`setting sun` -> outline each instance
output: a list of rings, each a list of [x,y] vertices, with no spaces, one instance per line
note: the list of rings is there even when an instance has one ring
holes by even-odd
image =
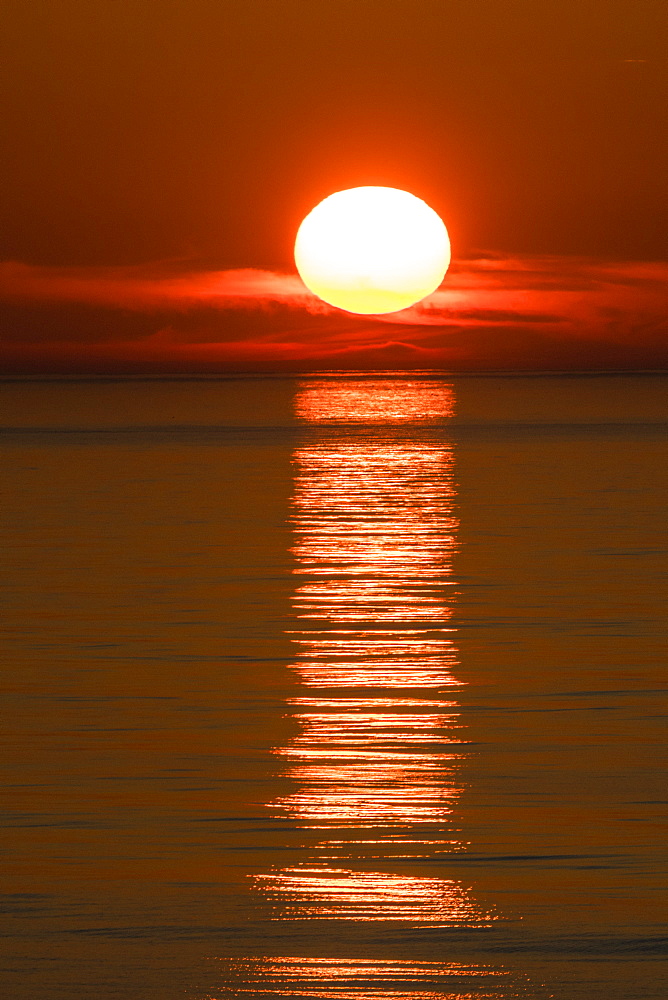
[[[395,312],[417,303],[438,288],[450,264],[450,243],[446,227],[436,212],[423,201],[408,192],[393,188],[366,186],[337,192],[324,199],[304,219],[298,231],[295,246],[295,262],[302,280],[313,293],[330,305],[356,314],[381,314]]]

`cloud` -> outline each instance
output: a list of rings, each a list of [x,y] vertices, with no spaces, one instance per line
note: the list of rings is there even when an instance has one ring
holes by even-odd
[[[11,262],[0,264],[0,305],[2,312],[0,362],[6,372],[70,372],[278,370],[318,368],[540,368],[668,368],[668,263],[616,262],[566,257],[525,257],[488,254],[453,264],[441,288],[417,306],[388,316],[356,317],[328,307],[309,292],[296,275],[256,269],[196,270],[177,262],[114,268],[51,268]]]
[[[220,271],[190,271],[173,262],[129,267],[83,268],[63,268],[32,266],[14,262],[0,263],[0,301],[21,302],[79,303],[148,312],[170,309],[186,310],[205,305],[221,309],[234,304],[255,306],[265,303],[295,303],[307,309],[318,301],[311,295],[297,276],[256,269],[243,269]]]

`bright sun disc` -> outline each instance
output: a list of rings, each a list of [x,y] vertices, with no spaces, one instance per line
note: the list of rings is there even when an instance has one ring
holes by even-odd
[[[337,192],[326,198],[305,217],[298,231],[295,246],[295,262],[302,280],[312,292],[327,303],[352,313],[365,314],[391,313],[413,305],[438,288],[450,264],[450,243],[446,227],[436,212],[420,199],[405,191],[389,187],[364,186]]]

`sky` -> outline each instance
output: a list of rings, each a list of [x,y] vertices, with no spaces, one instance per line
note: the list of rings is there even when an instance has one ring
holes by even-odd
[[[5,0],[0,18],[0,99],[3,109],[3,203],[0,230],[0,371],[7,373],[270,371],[349,368],[530,369],[668,369],[668,111],[668,7],[664,0],[285,0],[163,0],[159,5],[118,0]],[[450,229],[454,262],[440,290],[420,306],[390,317],[362,319],[323,306],[300,285],[293,263],[293,242],[302,217],[327,194],[366,183],[405,188],[429,202]]]

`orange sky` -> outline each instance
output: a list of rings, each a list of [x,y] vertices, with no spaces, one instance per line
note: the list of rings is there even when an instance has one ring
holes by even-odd
[[[666,312],[668,109],[668,10],[664,0],[573,0],[466,3],[459,0],[320,0],[316,5],[287,0],[166,0],[158,5],[89,0],[6,0],[0,19],[0,83],[4,125],[3,212],[0,230],[2,367],[6,371],[180,370],[328,366],[608,368],[667,367]],[[432,302],[393,321],[359,321],[318,308],[293,277],[292,246],[298,224],[311,206],[334,190],[365,183],[408,188],[439,211],[451,231],[456,266]]]

